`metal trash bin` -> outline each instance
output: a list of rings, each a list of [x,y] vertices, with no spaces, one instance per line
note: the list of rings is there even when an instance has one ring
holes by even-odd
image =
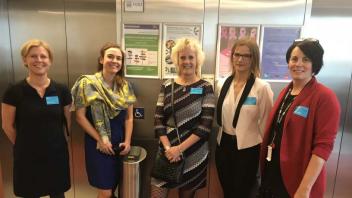
[[[146,157],[147,153],[145,149],[139,146],[131,146],[131,150],[134,149],[140,149],[140,154],[138,158],[136,159],[130,159],[129,156],[130,154],[126,155],[123,159],[123,176],[121,189],[122,193],[121,192],[122,198],[139,198],[141,178],[140,169],[140,164]]]

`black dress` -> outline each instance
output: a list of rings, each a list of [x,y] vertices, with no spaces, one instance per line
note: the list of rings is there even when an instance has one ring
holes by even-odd
[[[28,84],[26,80],[24,80],[7,89],[4,95],[3,103],[16,107],[15,128],[16,126],[16,139],[13,152],[14,156],[13,182],[15,195],[24,197],[31,196],[44,196],[50,194],[57,194],[67,191],[70,187],[69,158],[67,144],[64,134],[64,120],[63,107],[71,103],[72,99],[69,91],[66,86],[56,83],[52,81],[46,90],[43,98],[40,97],[35,89]]]

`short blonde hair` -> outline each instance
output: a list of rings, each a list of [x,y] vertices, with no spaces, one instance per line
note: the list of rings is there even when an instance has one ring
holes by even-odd
[[[47,42],[37,39],[30,39],[23,44],[21,48],[21,55],[23,60],[28,54],[31,49],[31,48],[36,47],[43,47],[48,53],[50,61],[53,62],[53,55],[52,51],[49,46]]]
[[[171,58],[174,64],[178,66],[178,58],[179,52],[187,48],[188,48],[195,52],[197,60],[196,67],[196,75],[200,77],[200,69],[204,62],[205,56],[204,58],[204,53],[198,41],[194,39],[186,38],[182,38],[177,40],[176,44],[172,49]],[[178,76],[179,74],[179,69],[178,71]]]
[[[259,48],[256,42],[250,39],[246,38],[242,39],[240,39],[235,42],[232,48],[230,57],[232,68],[234,64],[233,59],[233,55],[235,52],[236,48],[240,46],[244,46],[248,47],[251,54],[251,64],[250,69],[251,67],[251,73],[256,77],[260,77],[260,70],[259,63],[260,55]],[[232,73],[235,74],[236,70],[235,72],[234,68]]]

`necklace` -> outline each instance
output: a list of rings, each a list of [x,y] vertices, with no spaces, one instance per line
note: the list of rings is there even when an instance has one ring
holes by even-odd
[[[277,127],[278,126],[281,124],[283,118],[286,114],[287,113],[295,98],[295,95],[291,100],[287,100],[289,95],[290,95],[292,88],[290,88],[286,94],[280,106],[279,113],[278,113],[275,125],[276,125],[274,128],[273,126],[274,134],[270,144],[267,146],[268,150],[266,159],[267,161],[271,161],[272,155],[272,151],[275,147],[275,142],[274,142],[278,133],[277,130],[278,130]],[[285,104],[287,106],[284,108]]]
[[[289,95],[291,92],[292,88],[290,88],[286,94],[282,103],[280,107],[278,116],[276,122],[276,124],[280,124],[283,118],[287,112],[291,105],[294,99],[288,103],[285,109],[283,109],[285,105],[286,102],[287,104],[287,99]]]
[[[182,87],[182,91],[185,92],[187,91],[187,87],[190,85],[191,85],[197,81],[197,78],[193,79],[192,79],[189,81],[187,81],[181,78],[179,78],[179,83]]]

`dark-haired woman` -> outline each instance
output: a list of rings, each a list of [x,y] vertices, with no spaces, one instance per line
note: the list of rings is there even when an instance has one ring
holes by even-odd
[[[136,100],[133,90],[129,82],[126,81],[123,76],[124,58],[124,54],[119,45],[111,43],[106,43],[102,48],[100,52],[98,72],[93,75],[82,75],[76,82],[72,89],[72,93],[74,100],[74,106],[76,110],[76,120],[86,133],[85,140],[85,151],[86,167],[89,183],[94,187],[98,189],[98,198],[109,198],[113,197],[114,191],[118,185],[122,170],[121,158],[115,156],[114,146],[120,147],[122,151],[118,154],[123,155],[129,153],[133,124],[133,118],[132,114],[133,108],[133,104]]]
[[[318,40],[310,39],[301,39],[294,42],[287,51],[286,56],[289,72],[292,78],[292,82],[285,88],[281,92],[269,117],[265,134],[261,149],[261,160],[262,178],[261,197],[280,198],[292,197],[297,198],[322,198],[324,195],[326,176],[325,164],[333,148],[334,142],[339,125],[340,107],[336,95],[328,88],[317,81],[315,77],[319,72],[323,64],[323,55],[324,51]]]

